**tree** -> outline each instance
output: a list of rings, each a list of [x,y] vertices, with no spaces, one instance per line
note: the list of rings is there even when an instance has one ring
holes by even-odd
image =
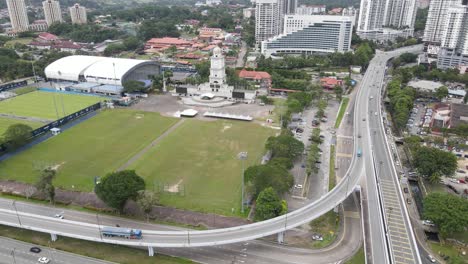
[[[123,83],[124,90],[123,91],[128,93],[141,92],[145,91],[146,90],[145,85],[143,82],[134,80],[130,80]]]
[[[95,191],[98,197],[105,203],[109,206],[122,212],[126,202],[130,199],[136,199],[138,196],[138,192],[145,189],[145,183],[143,179],[139,176],[138,176],[134,170],[125,170],[123,171],[110,173],[104,176],[99,184],[96,185]]]
[[[446,97],[448,96],[448,88],[446,86],[442,86],[438,88],[437,88],[435,92],[435,97],[439,99],[440,100],[441,100]]]
[[[453,175],[457,168],[457,157],[452,153],[430,147],[420,147],[414,154],[414,164],[418,172],[422,175],[426,177],[430,177],[432,182],[433,181],[437,182],[440,178],[441,175],[449,176]]]
[[[466,226],[468,226],[468,202],[460,197],[445,193],[440,193],[436,192],[430,194],[423,199],[423,214],[425,219],[433,221],[438,227],[441,236],[445,238],[459,232],[463,232]]]
[[[266,148],[271,151],[273,157],[285,157],[290,159],[294,159],[300,156],[304,149],[304,144],[292,136],[287,134],[283,134],[276,137],[268,137],[266,144]]]
[[[137,37],[132,36],[130,37],[128,37],[123,40],[123,45],[125,46],[126,50],[135,50],[140,46],[140,42]]]
[[[277,157],[273,158],[267,164],[276,166],[275,165],[283,167],[287,169],[288,170],[292,169],[294,164],[293,163],[289,158]]]
[[[468,124],[460,124],[453,129],[452,130],[454,133],[463,138],[466,139],[468,138]]]
[[[336,95],[337,100],[340,101],[342,100],[343,90],[344,89],[340,86],[338,85],[334,87],[334,91]]]
[[[264,165],[257,165],[249,167],[245,172],[245,181],[251,184],[252,192],[254,197],[257,197],[260,192],[268,187],[272,187],[278,194],[282,194],[288,192],[294,184],[294,180],[293,176],[289,173],[287,169],[282,166],[271,164]]]
[[[54,200],[55,196],[55,188],[53,184],[53,181],[56,175],[56,170],[53,169],[49,167],[48,167],[41,171],[39,179],[37,183],[36,182],[36,187],[38,191],[46,194],[51,204]]]
[[[105,48],[104,53],[105,56],[109,56],[120,53],[121,52],[126,50],[125,46],[122,44],[110,44]]]
[[[261,100],[262,103],[270,105],[274,103],[273,99],[269,98],[265,95],[260,95],[262,96],[257,96],[257,99]]]
[[[12,124],[14,125],[10,125],[3,135],[3,142],[5,142],[7,149],[12,150],[10,149],[15,149],[22,146],[27,143],[27,142],[31,136],[31,132],[34,130],[29,126],[24,124]]]
[[[152,192],[144,190],[138,191],[138,195],[136,201],[139,206],[144,213],[145,213],[147,220],[148,222],[149,220],[149,215],[151,212],[153,208],[153,206],[157,205],[159,201],[159,196],[156,194]]]
[[[273,218],[278,216],[284,211],[282,202],[277,194],[273,188],[269,187],[260,192],[256,201],[255,218],[256,221],[261,221]]]

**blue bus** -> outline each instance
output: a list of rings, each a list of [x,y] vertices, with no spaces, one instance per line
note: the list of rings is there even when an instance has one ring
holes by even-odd
[[[142,237],[142,231],[138,229],[123,228],[117,227],[103,227],[100,232],[103,236],[108,237],[120,237],[130,239],[141,239]]]
[[[360,148],[358,148],[357,153],[357,157],[361,157],[362,156],[362,152]]]

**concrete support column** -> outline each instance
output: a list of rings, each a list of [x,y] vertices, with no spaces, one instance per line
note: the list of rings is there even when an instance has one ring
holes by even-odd
[[[279,234],[278,232],[277,240],[279,244],[283,244],[284,242],[284,232],[280,232]]]
[[[51,241],[56,241],[57,239],[57,235],[52,233],[50,234],[51,236]]]
[[[148,246],[148,255],[152,257],[153,255],[154,257],[154,248],[150,246]]]

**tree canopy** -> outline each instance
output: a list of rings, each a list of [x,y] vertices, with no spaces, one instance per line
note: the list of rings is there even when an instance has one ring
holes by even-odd
[[[56,175],[56,170],[53,169],[49,167],[41,171],[38,182],[36,183],[36,187],[38,191],[46,194],[48,198],[51,203],[54,201],[55,195],[55,188],[53,184],[53,181]]]
[[[21,146],[22,146],[28,142],[28,139],[32,136],[31,132],[34,130],[29,126],[24,124],[12,124],[14,125],[10,125],[3,135],[3,141],[7,148],[11,150],[11,149],[15,149]]]
[[[276,137],[268,137],[266,144],[266,149],[271,151],[273,157],[283,157],[291,159],[294,159],[300,156],[304,150],[304,144],[292,136],[287,134],[282,134]]]
[[[138,195],[138,192],[145,189],[145,183],[143,179],[139,176],[138,176],[134,170],[126,170],[118,172],[113,172],[108,174],[103,177],[100,183],[96,185],[95,191],[98,197],[105,203],[109,206],[122,212],[124,206],[128,199],[136,199]]]
[[[131,93],[138,92],[142,92],[146,90],[145,85],[143,82],[134,80],[130,80],[123,83],[124,91],[124,92]]]
[[[431,181],[437,182],[439,180],[438,178],[442,175],[449,176],[453,175],[457,168],[457,157],[452,153],[435,148],[422,146],[414,153],[414,164],[418,172],[422,175],[426,177],[430,177]],[[439,177],[433,177],[434,175],[439,175]]]
[[[425,219],[433,221],[438,227],[442,237],[447,237],[458,232],[463,232],[468,225],[468,201],[460,197],[445,193],[432,193],[424,198],[423,205],[423,214]]]
[[[278,194],[283,194],[289,191],[294,184],[294,180],[293,176],[289,173],[287,169],[282,166],[274,164],[268,164],[264,165],[260,165],[252,166],[246,169],[245,174],[245,181],[251,184],[252,192],[255,198],[263,190],[271,186]]]
[[[284,213],[283,206],[282,202],[276,192],[273,188],[269,187],[260,192],[256,201],[255,220],[261,221],[273,218],[278,216]]]
[[[441,100],[446,97],[448,96],[448,88],[446,86],[442,86],[438,88],[437,88],[435,92],[435,97],[439,99],[440,100]]]

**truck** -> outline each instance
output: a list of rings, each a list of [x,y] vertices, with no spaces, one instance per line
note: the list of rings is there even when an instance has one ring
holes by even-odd
[[[361,157],[362,156],[362,152],[360,148],[358,148],[357,153],[357,157]]]
[[[138,229],[125,228],[115,227],[103,227],[100,231],[103,236],[106,237],[119,237],[129,239],[142,239],[142,231]]]

